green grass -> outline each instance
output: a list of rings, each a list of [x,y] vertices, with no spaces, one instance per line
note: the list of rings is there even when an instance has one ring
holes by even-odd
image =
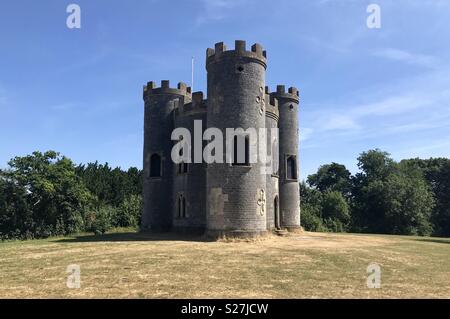
[[[312,233],[300,233],[285,237],[272,236],[254,241],[213,242],[194,237],[182,237],[171,234],[160,235],[142,234],[125,230],[100,236],[86,234],[44,240],[0,242],[0,298],[113,298],[345,298],[450,298],[450,239],[375,235]],[[382,272],[381,289],[369,289],[366,285],[366,267],[373,262],[380,264]],[[81,268],[81,289],[69,289],[66,285],[67,276],[66,267],[70,264],[78,264]]]

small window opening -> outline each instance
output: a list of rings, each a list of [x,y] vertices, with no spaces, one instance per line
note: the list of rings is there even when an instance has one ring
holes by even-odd
[[[297,170],[296,157],[292,155],[290,156],[288,156],[286,162],[286,178],[289,179],[296,180],[297,178]]]
[[[159,177],[162,175],[161,168],[161,156],[158,154],[153,154],[151,155],[150,164],[150,177]]]

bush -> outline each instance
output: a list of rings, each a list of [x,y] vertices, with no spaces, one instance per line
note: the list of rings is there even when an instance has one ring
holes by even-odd
[[[337,232],[342,232],[347,230],[349,224],[351,219],[349,206],[346,200],[340,192],[334,191],[327,191],[323,194],[321,202],[322,217],[325,221],[326,227],[332,231]]]
[[[142,202],[142,196],[133,194],[129,196],[120,204],[113,217],[113,227],[138,227],[140,222],[142,210],[143,209]]]
[[[306,231],[323,232],[327,231],[327,228],[323,225],[322,220],[320,216],[320,211],[314,209],[314,208],[306,206],[303,206],[301,212],[301,224],[302,226]]]
[[[96,210],[91,211],[87,214],[85,224],[86,230],[92,232],[96,235],[103,234],[107,232],[111,228],[112,224],[112,216],[116,215],[116,211],[114,207],[110,206],[103,206]]]

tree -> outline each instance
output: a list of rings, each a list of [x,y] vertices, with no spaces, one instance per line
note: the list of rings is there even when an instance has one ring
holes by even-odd
[[[13,181],[5,176],[5,173],[0,170],[0,240],[19,238],[28,238],[32,237],[33,225],[32,213],[27,201],[27,191],[18,185]]]
[[[365,178],[369,180],[378,180],[386,178],[392,170],[394,163],[395,163],[391,157],[390,159],[390,154],[382,151],[378,149],[374,149],[366,152],[361,153],[359,157],[357,158],[358,162],[358,167],[362,172]]]
[[[434,204],[434,199],[431,191],[420,171],[416,170],[401,168],[399,171],[389,176],[383,186],[385,213],[384,232],[393,234],[416,235],[430,235],[432,232],[432,227],[430,221],[431,214]]]
[[[320,192],[331,191],[337,191],[345,196],[349,196],[351,191],[351,174],[349,170],[343,165],[333,162],[333,163],[320,166],[316,174],[309,175],[307,179],[308,184],[312,186],[317,188]]]
[[[434,203],[433,195],[421,171],[413,167],[396,163],[390,158],[388,153],[377,150],[373,150],[360,154],[358,166],[362,171],[355,176],[353,193],[354,203],[353,209],[354,213],[353,229],[357,231],[380,233],[428,235],[431,231],[430,218]]]
[[[431,215],[431,221],[433,225],[435,235],[442,236],[450,236],[450,159],[444,158],[432,158],[424,160],[423,159],[415,158],[416,159],[402,160],[400,164],[417,169],[418,169],[422,172],[428,183],[428,184],[433,192],[436,204]]]
[[[131,195],[141,195],[142,189],[142,171],[134,167],[129,168],[126,172],[117,167],[112,170],[108,163],[102,164],[94,163],[89,163],[86,165],[79,165],[76,169],[77,175],[82,179],[89,191],[97,197],[99,201],[97,206],[106,205],[110,205],[117,207],[128,197]]]
[[[308,187],[305,182],[300,183],[301,205],[301,223],[305,230],[310,231],[325,231],[327,230],[323,224],[321,208],[321,200],[322,194],[318,190]]]
[[[346,200],[340,192],[336,191],[327,191],[322,195],[321,205],[322,217],[328,229],[335,232],[342,232],[347,230],[351,219],[349,206]]]
[[[83,214],[85,209],[90,203],[92,196],[75,173],[75,167],[69,159],[53,151],[49,151],[44,153],[38,152],[22,157],[16,157],[8,162],[9,168],[2,172],[3,183],[9,197],[8,224],[8,230],[23,237],[32,234],[37,237],[44,237],[72,233],[83,229]]]
[[[140,224],[142,209],[143,209],[142,204],[142,196],[132,194],[125,198],[125,200],[117,207],[116,214],[113,218],[113,225],[116,227],[136,227]]]
[[[304,228],[310,231],[325,231],[342,232],[347,230],[351,218],[350,215],[350,210],[347,201],[339,191],[327,191],[323,193],[316,189],[308,187],[303,181],[300,185],[301,193],[301,221]]]

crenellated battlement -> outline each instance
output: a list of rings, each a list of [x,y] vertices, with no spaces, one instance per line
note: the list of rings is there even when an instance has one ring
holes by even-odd
[[[169,80],[162,80],[159,88],[156,83],[157,82],[152,81],[148,82],[143,88],[143,96],[145,101],[146,96],[151,95],[163,95],[161,94],[177,95],[184,96],[190,102],[192,94],[191,92],[191,88],[186,85],[185,83],[181,82],[177,83],[177,88],[171,88]]]
[[[270,91],[268,86],[266,86],[265,89],[266,112],[266,117],[270,117],[278,121],[279,117],[278,103],[278,99],[274,96],[270,96]]]
[[[298,104],[300,98],[298,89],[294,87],[289,87],[287,92],[286,93],[285,85],[277,85],[276,92],[269,93],[271,97],[274,97],[278,99],[278,100],[282,99],[286,99],[291,100],[296,103]],[[266,86],[266,94],[268,89]]]
[[[179,116],[183,116],[190,115],[196,113],[205,113],[207,110],[207,104],[205,99],[204,98],[203,92],[198,91],[200,92],[194,92],[192,95],[192,101],[183,105],[181,105],[177,108],[175,109],[174,113],[175,117]]]
[[[236,40],[234,50],[227,50],[227,46],[222,42],[216,43],[214,49],[210,48],[206,49],[206,64],[207,68],[210,63],[214,63],[220,60],[226,58],[239,58],[250,59],[261,64],[266,68],[266,60],[267,56],[265,51],[260,44],[256,43],[251,46],[251,50],[249,52],[246,48],[246,41],[240,40]]]

